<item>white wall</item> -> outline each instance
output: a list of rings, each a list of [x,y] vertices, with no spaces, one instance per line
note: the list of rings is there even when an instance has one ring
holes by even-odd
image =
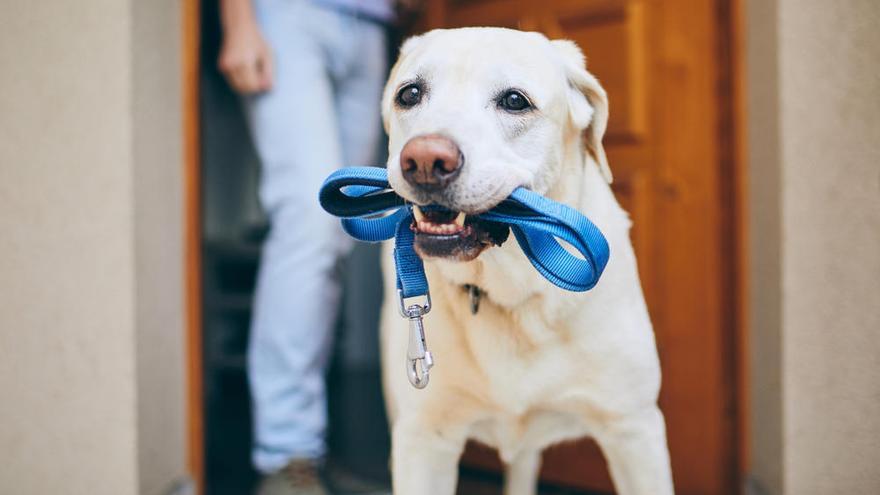
[[[827,1],[823,0],[753,0],[749,2],[749,93],[752,273],[752,473],[763,491],[774,494],[880,494],[880,296],[880,29],[880,4],[874,0]]]
[[[0,320],[0,493],[159,494],[184,473],[180,186],[179,3],[167,0],[150,2],[98,0],[89,2],[10,0],[0,6]]]
[[[133,157],[136,328],[137,390],[137,412],[139,493],[146,495],[157,494],[169,488],[169,482],[180,477],[183,471],[186,448],[183,301],[183,246],[181,88],[181,2],[173,0],[131,0],[129,11],[133,21],[130,34],[132,46],[131,58],[132,76],[130,91]]]

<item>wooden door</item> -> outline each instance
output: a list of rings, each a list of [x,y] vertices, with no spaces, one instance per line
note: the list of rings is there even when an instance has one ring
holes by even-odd
[[[584,49],[589,67],[609,93],[611,116],[604,142],[614,176],[613,189],[634,220],[633,238],[643,284],[655,329],[663,371],[663,385],[660,402],[666,418],[675,481],[678,494],[723,494],[737,492],[739,453],[737,407],[739,334],[736,277],[738,255],[737,222],[738,191],[733,161],[730,78],[731,50],[728,24],[730,2],[713,0],[438,0],[427,3],[426,27],[499,26],[540,31],[552,38],[571,38]],[[602,456],[593,442],[586,441],[554,448],[546,453],[542,476],[548,482],[609,492],[612,488]],[[471,444],[463,462],[468,465],[498,470],[497,457],[486,449]]]

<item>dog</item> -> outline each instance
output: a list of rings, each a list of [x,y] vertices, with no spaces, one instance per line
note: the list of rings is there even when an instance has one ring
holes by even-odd
[[[464,28],[429,32],[405,41],[383,94],[382,115],[389,141],[388,178],[395,192],[414,205],[415,248],[424,261],[434,305],[425,319],[427,340],[436,362],[428,389],[418,390],[409,385],[404,368],[409,323],[399,315],[393,263],[384,262],[385,292],[381,326],[383,381],[392,436],[393,492],[400,495],[453,495],[456,489],[458,462],[468,438],[496,448],[505,466],[505,495],[535,495],[543,448],[589,435],[599,443],[619,495],[672,495],[673,487],[663,416],[657,405],[660,382],[659,360],[629,234],[631,222],[609,188],[612,176],[601,141],[608,121],[608,97],[596,78],[587,71],[583,54],[574,42],[504,28]],[[585,293],[563,291],[542,278],[504,229],[473,217],[494,207],[520,185],[579,210],[590,218],[608,239],[611,257],[595,289]],[[470,308],[475,287],[480,296],[477,314]],[[454,212],[418,209],[434,203]],[[390,246],[384,246],[383,260],[391,261]]]

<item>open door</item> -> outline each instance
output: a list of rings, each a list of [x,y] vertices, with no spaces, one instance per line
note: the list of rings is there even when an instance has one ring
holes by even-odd
[[[634,220],[633,238],[643,284],[655,329],[664,376],[660,404],[665,413],[677,494],[731,494],[738,491],[741,456],[738,383],[741,328],[739,286],[735,275],[739,258],[739,187],[733,116],[734,92],[732,77],[736,5],[726,0],[542,0],[433,0],[428,5],[426,27],[498,26],[540,31],[551,37],[576,40],[587,56],[589,67],[609,93],[611,118],[604,142],[614,176],[613,191]],[[613,491],[602,456],[595,443],[587,441],[553,448],[545,454],[542,478],[547,482],[600,491]],[[499,464],[493,452],[472,444],[465,457],[464,464],[497,471]]]

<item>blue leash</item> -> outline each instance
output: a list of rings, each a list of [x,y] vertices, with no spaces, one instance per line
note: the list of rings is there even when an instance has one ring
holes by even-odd
[[[433,363],[425,345],[421,317],[430,310],[430,296],[422,260],[413,248],[414,234],[410,227],[413,220],[411,207],[389,187],[386,169],[374,167],[350,167],[333,172],[323,184],[319,196],[320,205],[330,213],[341,218],[343,230],[360,241],[377,242],[395,238],[394,254],[401,313],[411,321],[409,376],[413,385],[422,389],[427,383],[427,371]],[[494,208],[476,217],[509,226],[525,255],[539,273],[556,286],[571,291],[587,291],[596,285],[608,261],[609,247],[601,231],[586,217],[576,210],[521,187]],[[426,304],[406,307],[402,300],[422,296],[426,298]],[[584,257],[575,256],[562,247],[559,238],[572,246]],[[416,360],[422,360],[423,375],[414,367]]]

